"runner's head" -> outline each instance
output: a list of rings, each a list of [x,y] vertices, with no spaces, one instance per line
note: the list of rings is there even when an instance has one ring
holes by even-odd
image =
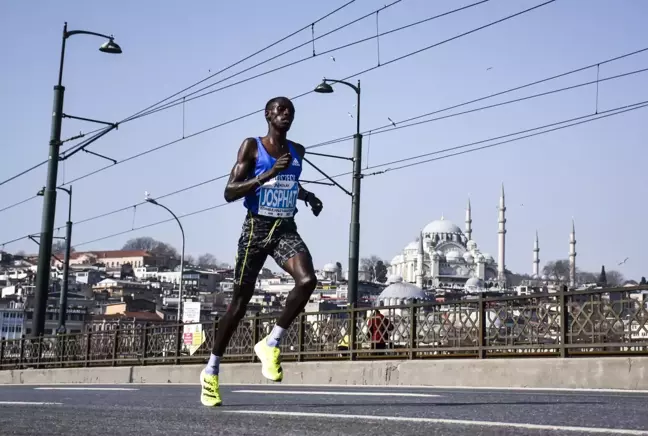
[[[294,119],[295,111],[293,103],[287,97],[275,97],[267,102],[265,109],[265,117],[269,125],[270,126],[277,130],[286,132],[289,130]]]

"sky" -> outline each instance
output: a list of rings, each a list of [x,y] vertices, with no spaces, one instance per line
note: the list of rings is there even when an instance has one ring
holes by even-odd
[[[384,6],[385,0],[359,0],[312,26],[308,26],[347,1],[219,2],[200,0],[189,2],[115,0],[107,4],[74,0],[63,2],[0,2],[0,37],[4,42],[0,78],[0,98],[2,102],[0,181],[48,158],[53,85],[57,82],[62,26],[113,35],[124,53],[114,56],[97,51],[101,38],[81,35],[68,38],[63,79],[66,88],[64,113],[107,121],[119,121],[302,28],[306,30],[201,85],[210,85],[304,42],[305,46],[208,89],[215,89],[303,58],[308,60],[120,126],[88,149],[119,161],[148,149],[179,139],[176,143],[74,182],[73,222],[142,202],[145,190],[155,197],[229,173],[242,140],[267,133],[261,109],[272,96],[297,96],[313,89],[323,77],[361,79],[361,131],[369,130],[440,109],[648,47],[645,25],[648,3],[636,0],[559,0],[528,13],[395,62],[391,60],[539,4],[543,0],[492,0],[468,9],[347,48],[321,53],[377,33],[388,31],[477,1],[404,0],[348,27],[311,43],[312,31],[315,37]],[[603,265],[636,280],[648,274],[644,217],[648,208],[642,171],[648,158],[646,108],[507,144],[362,179],[360,257],[376,255],[389,261],[414,239],[426,224],[443,216],[463,228],[467,199],[472,203],[473,237],[481,250],[497,257],[497,206],[502,183],[507,203],[506,268],[518,273],[531,273],[535,231],[539,233],[541,262],[568,257],[571,222],[575,220],[579,269],[598,272]],[[648,100],[647,76],[643,73],[599,83],[588,86],[364,138],[363,168],[582,116]],[[181,235],[175,222],[137,229],[169,217],[163,209],[147,204],[74,226],[72,244],[78,251],[120,249],[128,239],[147,235],[181,248]],[[336,187],[309,185],[325,204],[318,218],[302,205],[296,218],[300,233],[310,248],[317,268],[336,260],[347,266],[351,198]],[[307,146],[355,133],[355,94],[339,85],[333,94],[309,94],[294,100],[297,116],[288,137]],[[187,254],[213,253],[220,261],[232,263],[245,211],[240,201],[183,218]],[[454,111],[465,110],[648,67],[648,51]],[[0,243],[40,231],[43,197],[38,197],[0,213]],[[160,200],[180,216],[224,203],[224,179]],[[0,186],[0,209],[31,197],[45,184],[46,166]],[[59,184],[111,164],[91,154],[78,153],[59,166]],[[331,175],[351,170],[351,162],[311,155],[313,162]],[[65,118],[62,137],[67,138],[100,126]],[[313,151],[350,157],[353,142],[345,141]],[[5,251],[37,253],[37,245],[26,238],[4,246]],[[55,226],[65,225],[67,196],[60,192]],[[182,140],[186,136],[256,111],[252,115]],[[320,176],[306,165],[302,178],[313,180]],[[336,179],[350,190],[350,175]],[[127,232],[92,243],[84,243],[120,232]],[[381,66],[359,76],[352,75],[375,66]],[[265,266],[279,270],[270,258]]]

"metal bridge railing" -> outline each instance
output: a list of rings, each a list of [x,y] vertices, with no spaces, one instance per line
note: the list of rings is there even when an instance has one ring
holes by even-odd
[[[637,291],[648,290],[648,286],[551,293],[516,297],[475,298],[441,303],[414,303],[409,305],[350,309],[300,314],[286,334],[281,344],[283,361],[386,359],[475,358],[508,357],[552,357],[648,355],[648,304]],[[217,322],[201,323],[204,341],[191,350],[184,340],[185,324],[132,326],[111,330],[35,338],[5,339],[0,341],[0,369],[77,367],[193,363],[204,362],[209,355],[218,326]],[[253,345],[270,332],[276,317],[261,315],[244,319],[234,333],[223,360],[229,362],[255,362]]]

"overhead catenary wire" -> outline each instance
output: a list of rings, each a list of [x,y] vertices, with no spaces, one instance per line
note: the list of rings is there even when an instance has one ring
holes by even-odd
[[[177,92],[146,107],[123,119],[117,124],[123,124],[140,117],[141,114],[152,109],[161,104],[207,81],[212,78],[229,70],[252,58],[289,39],[351,5],[357,0],[351,0],[331,11],[312,22],[300,28],[249,55],[190,85]],[[23,171],[18,174],[0,182],[1,186],[22,176],[46,164],[49,160],[45,160]],[[79,139],[104,129],[100,128],[89,132],[76,135],[73,139]],[[69,149],[62,152],[63,154],[68,153],[70,149],[80,147],[83,143],[74,145]],[[395,0],[392,4],[384,6],[381,10],[387,8],[402,1],[403,0]],[[269,62],[275,58],[271,58],[258,65]],[[237,74],[242,74],[245,70]],[[62,141],[66,142],[70,139]],[[296,47],[301,47],[301,44]]]
[[[422,124],[441,120],[499,107],[529,100],[575,89],[597,83],[597,81],[588,81],[582,83],[530,95],[468,110],[426,120],[408,124],[400,124],[389,129],[378,132],[383,133],[417,126]],[[226,178],[228,174],[223,175],[205,180],[200,182],[163,195],[157,198],[163,198],[180,193]],[[100,214],[77,222],[79,224],[97,219],[130,209],[144,203],[144,201],[105,213]],[[613,80],[648,71],[648,67],[600,79],[598,81],[602,82],[606,81]],[[317,144],[305,148],[309,149],[317,147]],[[419,115],[410,119],[420,119]],[[65,226],[61,226],[56,229],[61,229]],[[364,169],[374,168],[368,166]]]
[[[435,43],[382,63],[347,76],[340,80],[346,80],[386,66],[455,40],[461,38],[532,11],[552,3],[557,0],[550,0],[540,4],[491,22],[441,41]],[[116,166],[152,153],[180,142],[200,135],[259,113],[264,109],[259,109],[251,112],[212,126],[186,136],[183,138],[179,138],[149,149],[121,160],[114,164],[105,166],[66,182],[67,185],[86,178]],[[295,100],[313,92],[313,89],[290,98]],[[5,208],[0,211],[7,210],[18,205],[18,204]]]
[[[648,107],[648,100],[607,110],[573,119],[546,125],[553,126],[560,124],[570,123],[563,126],[559,126],[527,135],[487,145],[473,149],[467,150],[422,161],[416,162],[373,174],[374,176],[418,165],[474,152],[525,139],[592,122],[633,111]],[[107,235],[102,237],[76,244],[75,246],[82,246],[130,233],[135,231],[173,221],[173,219],[167,219],[151,223],[127,230]],[[200,214],[231,204],[241,201],[241,199],[230,203],[222,203],[178,216],[179,219]],[[369,168],[374,168],[389,165],[404,160],[399,160],[376,165]],[[331,177],[335,178],[350,174],[352,172],[345,172]],[[413,159],[429,155],[428,153],[423,155],[415,156],[407,159]],[[491,141],[497,138],[490,138],[479,142]],[[459,146],[446,149],[447,150],[457,150]],[[546,126],[538,126],[535,130],[541,129]],[[10,241],[0,245],[8,244],[14,241]],[[578,121],[570,122],[577,119]]]
[[[212,94],[247,82],[267,75],[312,59],[316,57],[336,52],[357,45],[394,33],[398,32],[453,14],[485,3],[492,0],[483,0],[439,14],[381,33],[338,46],[319,53],[307,56],[272,69],[241,80],[190,98],[186,100],[188,102],[205,97]],[[277,58],[294,50],[290,49],[272,58],[254,65],[243,71],[220,80],[210,85],[195,91],[185,96],[186,97],[194,95],[215,85],[223,82]],[[140,117],[151,115],[157,112],[169,109],[183,103],[182,99],[176,99],[175,101],[167,103],[163,106],[144,113],[139,116]],[[375,11],[330,31],[316,38],[317,39],[327,36],[361,20],[374,15]],[[377,10],[383,10],[397,3],[396,1]],[[310,41],[303,44],[302,46],[309,44]]]
[[[440,120],[463,115],[469,113],[476,112],[532,99],[575,89],[596,83],[592,81],[582,83],[531,95],[469,110],[415,123],[403,125],[399,125],[388,130],[383,130],[381,133],[417,126],[421,124]],[[228,173],[186,187],[163,195],[157,198],[164,198],[196,188],[229,177]],[[78,221],[77,224],[94,220],[120,212],[131,209],[133,207],[143,204],[143,202],[128,206]],[[647,68],[626,73],[622,73],[617,75],[601,79],[600,81],[611,80],[642,72],[648,72]],[[368,166],[364,169],[376,168],[376,166]],[[61,226],[56,228],[61,229],[65,226]],[[314,148],[312,146],[306,148]]]

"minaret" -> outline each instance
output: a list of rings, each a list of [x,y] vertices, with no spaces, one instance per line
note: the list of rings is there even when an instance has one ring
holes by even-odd
[[[423,288],[423,274],[424,276],[423,267],[424,253],[423,238],[423,234],[421,231],[419,238],[419,243],[417,257],[417,267],[416,282],[416,286]]]
[[[468,240],[472,240],[472,230],[471,223],[472,225],[471,212],[471,206],[470,199],[468,199],[467,210],[466,208],[465,228],[465,232],[467,239]]]
[[[499,207],[499,217],[498,222],[499,226],[498,235],[498,281],[504,286],[506,281],[505,270],[505,236],[506,232],[505,225],[506,221],[505,216],[506,207],[505,206],[505,198],[504,187],[502,183]]]
[[[536,230],[536,236],[534,244],[533,255],[533,277],[538,278],[539,278],[539,266],[540,262],[539,253],[540,249],[539,248],[539,242],[538,233]]]
[[[570,236],[570,250],[569,254],[570,274],[570,286],[575,288],[576,284],[576,243],[575,226],[573,218],[572,220],[572,230]]]

